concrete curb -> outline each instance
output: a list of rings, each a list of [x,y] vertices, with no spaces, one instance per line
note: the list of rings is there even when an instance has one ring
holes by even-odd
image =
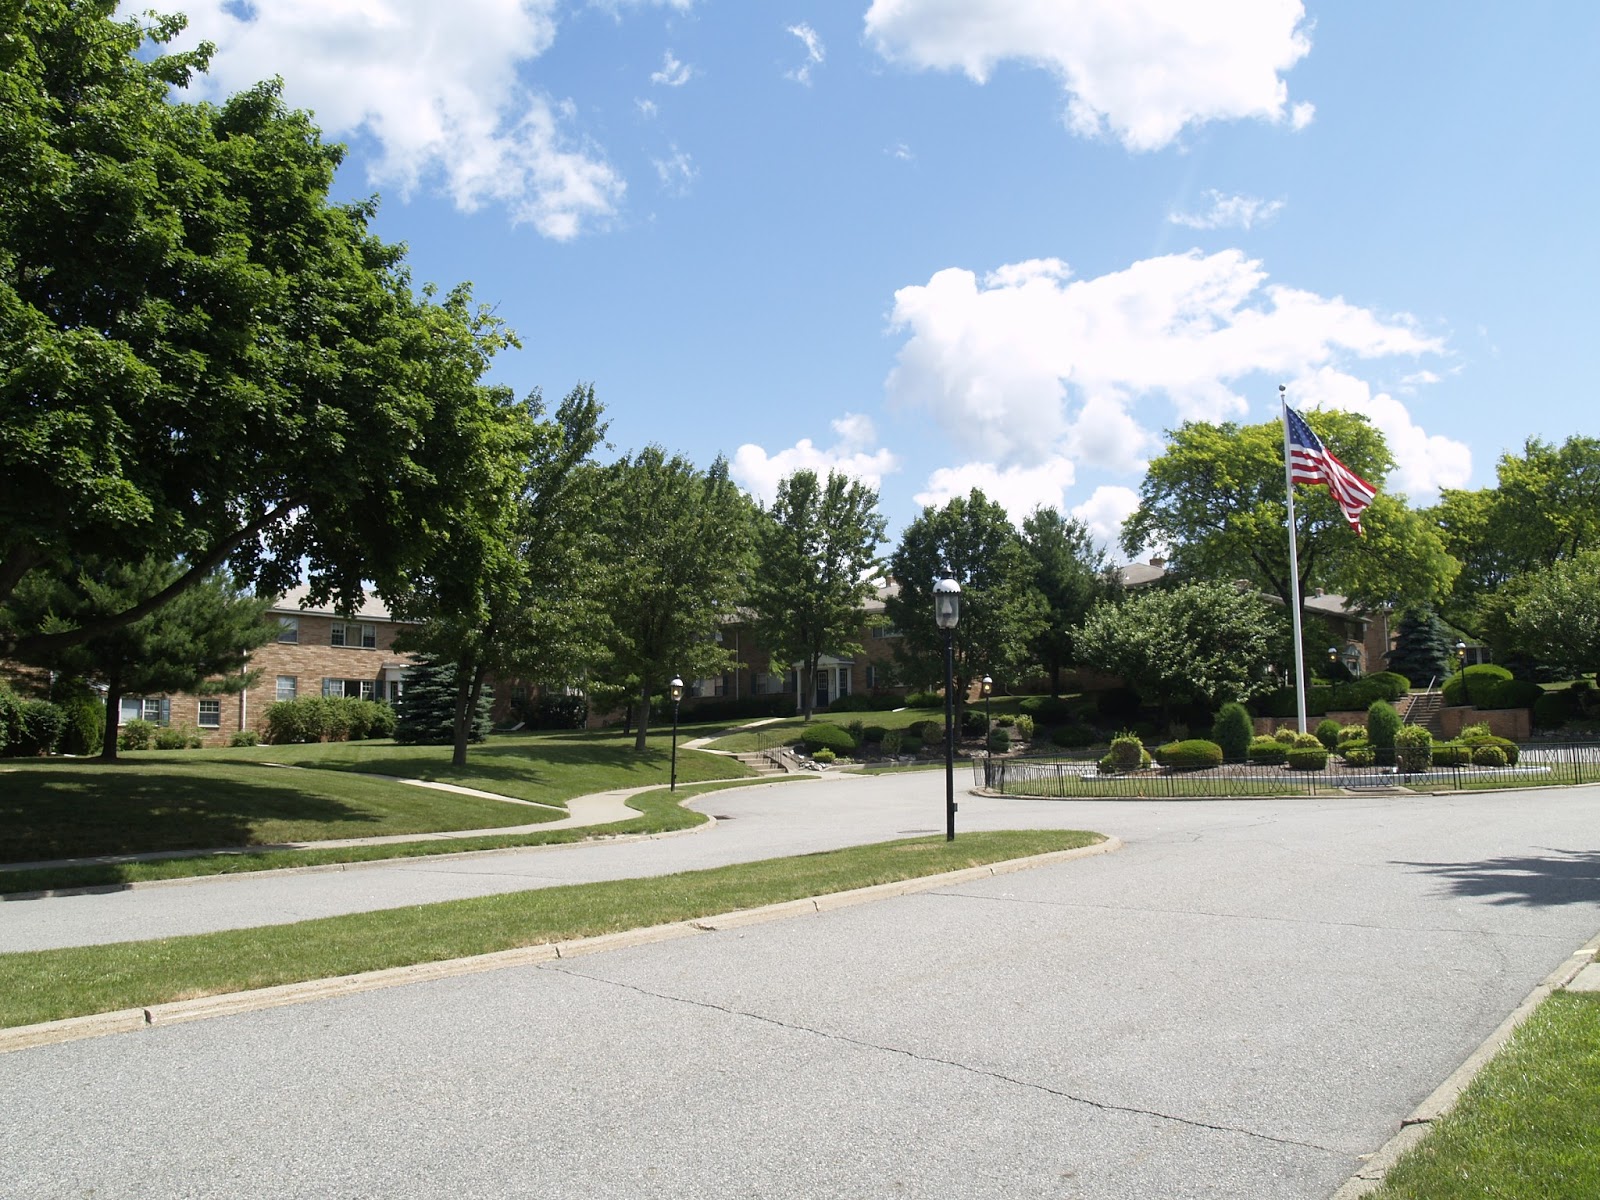
[[[485,954],[159,1004],[0,1030],[0,1054],[19,1050],[291,1005],[386,988],[529,965],[667,941],[803,915],[815,914],[1115,851],[1123,846],[1121,839],[1110,837],[1095,845],[785,902],[684,921]]]
[[[1365,1162],[1362,1167],[1334,1193],[1330,1200],[1358,1200],[1376,1190],[1401,1156],[1426,1138],[1434,1122],[1451,1111],[1468,1085],[1498,1052],[1515,1031],[1551,993],[1564,988],[1588,968],[1600,950],[1600,935],[1597,935],[1541,981],[1518,1006],[1461,1065],[1402,1122],[1399,1132]]]

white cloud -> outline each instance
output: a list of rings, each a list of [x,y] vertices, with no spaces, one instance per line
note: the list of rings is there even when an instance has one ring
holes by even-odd
[[[1420,386],[1436,384],[1442,381],[1442,377],[1436,372],[1429,370],[1422,370],[1403,376],[1398,390],[1407,394],[1414,394]]]
[[[1271,220],[1286,206],[1283,200],[1268,201],[1246,195],[1225,195],[1215,190],[1208,190],[1205,194],[1209,206],[1204,211],[1191,213],[1175,212],[1169,213],[1167,220],[1171,223],[1191,228],[1206,230],[1229,228],[1248,230],[1255,225]]]
[[[914,153],[906,143],[899,142],[885,149],[886,154],[900,161],[913,161],[915,157]]]
[[[798,68],[786,73],[785,77],[807,86],[811,83],[812,69],[825,61],[825,48],[819,36],[809,24],[803,22],[787,27],[787,32],[793,35],[803,43],[806,51],[806,59]]]
[[[829,449],[818,448],[810,439],[802,439],[794,446],[770,455],[760,445],[746,444],[739,446],[730,465],[730,476],[765,505],[775,500],[778,482],[800,469],[808,469],[823,477],[832,472],[847,475],[875,489],[880,489],[883,476],[898,469],[899,463],[895,455],[887,449],[872,449],[878,439],[872,420],[863,414],[847,413],[830,423],[838,441]]]
[[[1088,500],[1072,508],[1069,513],[1088,528],[1098,544],[1110,554],[1115,561],[1121,562],[1127,560],[1120,548],[1121,528],[1124,520],[1139,507],[1138,492],[1126,487],[1108,485],[1097,487]]]
[[[1382,434],[1397,465],[1386,485],[1387,492],[1403,492],[1415,505],[1436,503],[1441,488],[1464,488],[1471,476],[1471,451],[1465,443],[1440,435],[1428,435],[1414,420],[1404,404],[1385,392],[1374,395],[1367,383],[1328,366],[1290,382],[1288,396],[1291,406],[1298,408],[1339,409],[1365,415]]]
[[[689,155],[683,152],[675,144],[670,146],[670,155],[664,159],[652,159],[662,187],[672,195],[681,196],[686,195],[692,183],[698,174]]]
[[[1311,104],[1290,105],[1282,76],[1310,52],[1310,43],[1301,0],[1220,0],[1205,5],[1182,0],[874,0],[865,17],[866,34],[883,56],[925,69],[961,70],[981,85],[998,64],[1011,59],[1046,68],[1059,77],[1067,94],[1066,123],[1079,136],[1113,135],[1132,151],[1150,151],[1170,144],[1186,127],[1216,120],[1259,118],[1303,129],[1314,113]]]
[[[650,81],[654,84],[676,88],[685,85],[694,74],[693,68],[677,59],[669,48],[664,52],[662,68],[650,75]]]
[[[196,84],[208,94],[232,94],[281,73],[288,103],[313,110],[320,127],[333,138],[369,133],[380,146],[369,172],[375,182],[397,185],[403,193],[435,179],[464,212],[490,203],[503,205],[515,222],[530,222],[544,235],[564,241],[614,213],[626,187],[618,173],[571,132],[572,111],[520,83],[517,71],[549,48],[556,34],[557,0],[464,0],[446,7],[421,0],[370,0],[360,5],[287,0],[239,8],[224,0],[184,0],[189,22],[183,46],[210,39],[217,47],[210,74]]]
[[[930,410],[947,434],[981,458],[1001,465],[1036,466],[1062,452],[1116,470],[1134,470],[1154,442],[1133,416],[1132,404],[1147,397],[1166,397],[1180,419],[1219,420],[1243,415],[1248,408],[1237,382],[1261,372],[1283,379],[1347,359],[1439,353],[1444,346],[1405,316],[1385,317],[1338,299],[1269,283],[1261,264],[1232,249],[1207,256],[1197,251],[1142,260],[1124,270],[1080,281],[1060,259],[1041,259],[1002,266],[981,281],[968,269],[949,268],[896,293],[890,326],[909,335],[885,384],[891,402]]]
[[[635,102],[636,107],[642,118],[647,120],[655,118],[658,114],[658,107],[655,102],[648,99],[636,99]]]
[[[1061,510],[1066,489],[1075,481],[1075,468],[1069,459],[1059,456],[1033,467],[997,467],[994,463],[976,462],[935,470],[929,478],[926,488],[913,497],[918,505],[941,507],[954,497],[965,496],[974,488],[981,490],[988,499],[1000,504],[1016,524],[1039,506]]]

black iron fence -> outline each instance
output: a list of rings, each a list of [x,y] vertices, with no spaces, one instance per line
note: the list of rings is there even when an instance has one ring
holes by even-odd
[[[1416,791],[1489,790],[1512,787],[1600,782],[1600,743],[1533,743],[1519,745],[1516,763],[1502,767],[1450,766],[1405,773],[1392,766],[1345,767],[1332,755],[1324,770],[1295,770],[1279,765],[1233,762],[1202,770],[1154,768],[1103,774],[1095,757],[1005,758],[973,758],[974,785],[1000,794],[1049,798],[1147,798],[1170,799],[1258,796],[1312,796],[1401,789]]]

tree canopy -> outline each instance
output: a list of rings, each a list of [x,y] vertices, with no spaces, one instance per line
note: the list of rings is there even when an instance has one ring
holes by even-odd
[[[1030,645],[1032,656],[1050,675],[1052,695],[1059,694],[1060,672],[1077,663],[1076,630],[1096,604],[1115,595],[1118,585],[1106,554],[1096,545],[1086,525],[1053,509],[1040,507],[1023,520],[1021,538],[1032,574],[1031,582],[1044,603],[1044,622]]]

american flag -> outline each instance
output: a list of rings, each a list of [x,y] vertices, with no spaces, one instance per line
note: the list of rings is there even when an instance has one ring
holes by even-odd
[[[1325,483],[1349,524],[1358,534],[1362,533],[1359,516],[1369,506],[1377,490],[1353,472],[1326,448],[1301,415],[1285,405],[1284,410],[1289,446],[1289,468],[1291,483],[1310,484]]]

